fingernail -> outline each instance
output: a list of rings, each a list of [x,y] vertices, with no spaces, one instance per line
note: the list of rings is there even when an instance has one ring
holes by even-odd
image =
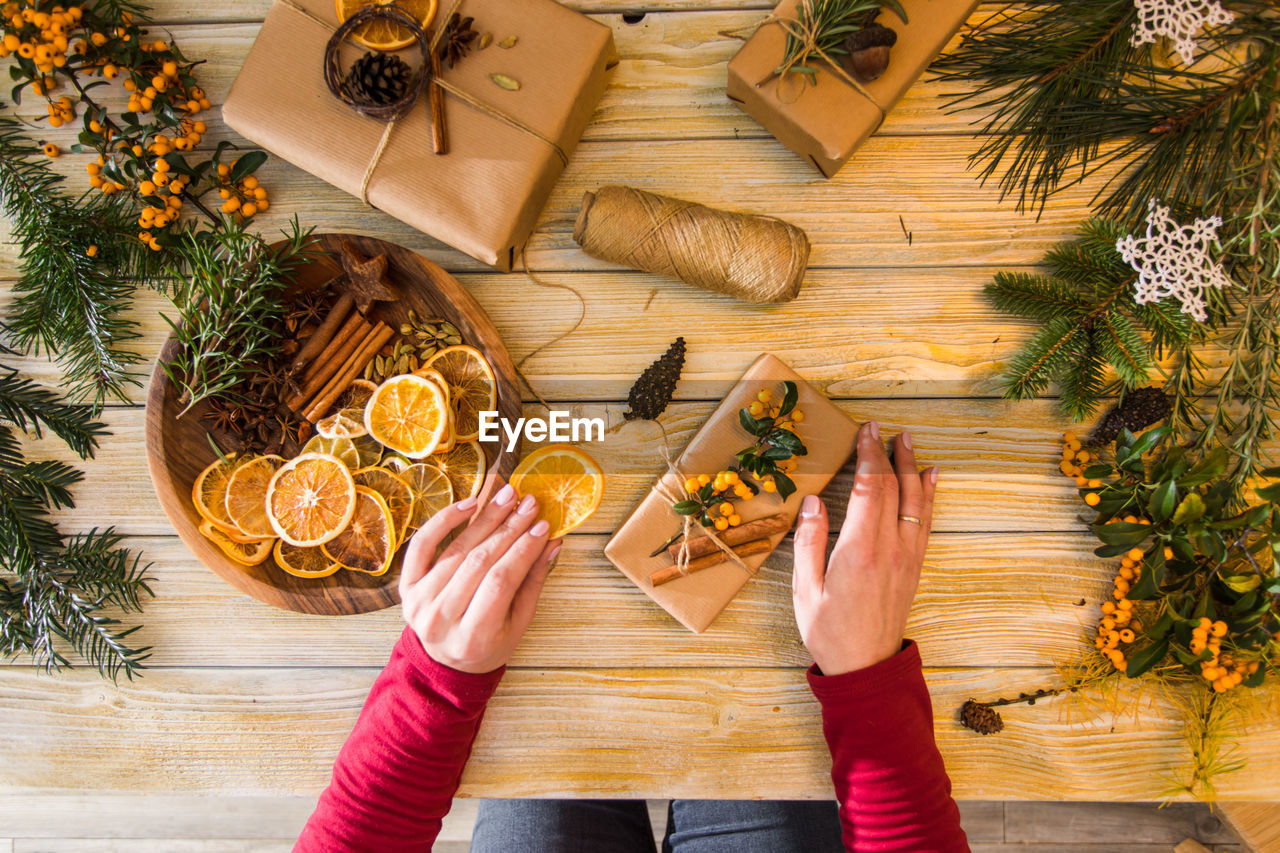
[[[820,514],[821,508],[821,502],[818,496],[812,494],[805,497],[803,501],[800,514],[801,518],[808,519],[815,518]]]
[[[935,466],[930,469],[930,477],[931,483],[936,485],[938,481],[940,470],[939,466]]]
[[[872,439],[878,441],[880,440],[880,428],[878,422],[872,420],[867,423],[867,431]]]
[[[540,520],[531,527],[528,532],[529,536],[540,537],[546,535],[549,531],[549,523],[545,520]]]
[[[474,497],[469,497],[454,504],[455,511],[464,512],[468,512],[475,508],[477,504],[477,499]]]
[[[495,505],[504,506],[510,503],[514,498],[516,493],[513,487],[508,483],[503,486],[495,495],[492,501]]]
[[[548,563],[554,563],[562,549],[562,545],[557,545],[550,553],[548,559]]]
[[[535,510],[537,506],[537,499],[532,495],[526,495],[520,503],[517,510],[518,514],[523,515],[529,514]]]
[[[905,430],[901,435],[903,445],[908,449],[912,449],[913,447],[911,434]]]

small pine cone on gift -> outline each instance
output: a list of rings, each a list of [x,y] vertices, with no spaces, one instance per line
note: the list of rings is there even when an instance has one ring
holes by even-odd
[[[984,735],[988,735],[1001,731],[1004,726],[1002,716],[989,705],[970,699],[963,704],[960,711],[960,721],[965,727]]]
[[[684,337],[678,337],[663,355],[646,369],[631,388],[628,398],[629,411],[624,414],[624,420],[656,420],[670,403],[685,362],[686,346]]]
[[[1100,446],[1111,443],[1126,428],[1133,432],[1141,430],[1166,418],[1172,409],[1172,401],[1160,388],[1149,386],[1127,392],[1122,402],[1111,408],[1102,418],[1089,437],[1089,445]]]
[[[393,103],[405,94],[413,72],[409,65],[395,55],[373,51],[369,51],[355,61],[342,81],[342,89],[351,99],[359,103],[377,106],[384,106]]]

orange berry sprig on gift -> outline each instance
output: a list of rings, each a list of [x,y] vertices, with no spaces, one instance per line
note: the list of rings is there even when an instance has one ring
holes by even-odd
[[[739,411],[739,424],[756,439],[754,443],[735,454],[736,463],[712,476],[705,473],[690,477],[683,483],[687,497],[672,506],[677,514],[692,517],[704,526],[723,531],[742,524],[742,517],[735,502],[749,501],[761,492],[776,493],[784,500],[796,490],[789,476],[799,466],[796,457],[808,453],[796,432],[798,424],[804,420],[804,413],[796,408],[798,389],[794,382],[783,382],[783,398],[773,406],[773,391],[762,388],[750,403]]]
[[[98,156],[86,165],[90,185],[106,196],[132,197],[138,205],[138,240],[155,251],[178,245],[177,228],[190,226],[182,217],[188,203],[216,224],[219,214],[202,200],[206,194],[228,188],[237,204],[222,203],[222,213],[247,220],[265,207],[266,194],[252,174],[266,159],[261,152],[248,153],[230,165],[219,162],[227,144],[220,145],[212,158],[188,162],[186,155],[197,150],[208,128],[197,116],[213,106],[192,72],[196,63],[187,60],[175,44],[150,37],[139,14],[106,2],[66,6],[30,0],[11,0],[2,6],[0,55],[13,59],[17,99],[25,89],[47,100],[49,126],[56,129],[74,122],[79,109],[82,125],[73,153],[92,151]],[[94,97],[93,89],[118,80],[129,95],[125,112],[113,117]],[[54,99],[52,94],[68,83],[74,93]]]

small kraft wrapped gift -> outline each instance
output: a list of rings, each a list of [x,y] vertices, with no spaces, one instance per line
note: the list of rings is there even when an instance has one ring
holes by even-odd
[[[494,268],[509,272],[533,230],[548,197],[580,139],[618,61],[610,28],[549,0],[442,0],[429,36],[437,57],[443,28],[455,12],[487,37],[440,74],[408,112],[389,122],[362,114],[335,96],[325,81],[326,47],[339,25],[333,0],[275,0],[222,109],[227,124],[249,140],[389,214]],[[429,90],[438,84],[446,118],[447,153],[435,154]],[[348,37],[337,55],[337,66],[348,70],[366,51]],[[420,44],[395,53],[416,70],[424,66]]]
[[[728,97],[782,142],[830,179],[846,164],[860,144],[880,127],[886,116],[966,20],[978,3],[974,0],[899,0],[905,21],[887,1],[875,21],[863,26],[853,25],[864,32],[841,33],[839,40],[820,38],[814,27],[814,7],[834,5],[820,0],[783,0],[728,64]]]
[[[805,495],[820,493],[847,461],[855,448],[858,426],[845,413],[775,356],[767,353],[756,360],[605,546],[605,554],[612,564],[683,625],[696,633],[702,633],[757,571],[791,529]],[[778,451],[768,451],[773,427],[793,432],[805,452],[777,462],[780,473],[794,483],[795,491],[782,500],[781,477],[754,477],[740,450],[759,456],[785,456],[781,448],[797,446],[787,439]],[[735,466],[742,468],[723,483],[710,479]],[[707,515],[691,511],[700,498],[711,507]],[[794,407],[788,408],[786,383],[795,385]],[[751,416],[752,404],[761,401],[762,394],[769,401],[757,407],[758,417]],[[748,484],[759,492],[749,497]],[[700,485],[698,475],[711,481]]]

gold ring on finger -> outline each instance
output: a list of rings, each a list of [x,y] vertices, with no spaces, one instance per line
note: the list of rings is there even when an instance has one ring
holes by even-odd
[[[922,519],[914,516],[904,515],[899,515],[898,517],[900,521],[904,521],[912,523],[919,525],[922,525]]]

